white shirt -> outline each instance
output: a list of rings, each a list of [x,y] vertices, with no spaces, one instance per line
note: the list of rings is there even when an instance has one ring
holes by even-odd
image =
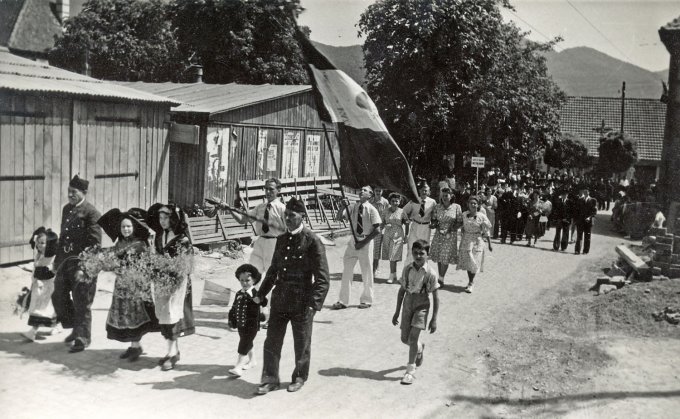
[[[264,233],[262,230],[263,221],[254,221],[253,224],[255,231],[258,236],[277,237],[285,232],[285,220],[284,216],[286,205],[278,198],[270,202],[265,202],[258,205],[254,208],[248,211],[248,215],[256,218],[259,220],[264,220],[264,215],[268,204],[270,205],[269,214],[269,221],[270,227],[268,232]],[[279,228],[275,227],[277,226],[282,226]]]

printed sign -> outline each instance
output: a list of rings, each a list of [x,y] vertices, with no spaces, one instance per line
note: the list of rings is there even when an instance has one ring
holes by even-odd
[[[485,166],[485,157],[471,157],[471,167],[475,167],[482,168]]]
[[[268,172],[277,171],[277,162],[278,146],[275,142],[269,145],[267,153],[267,165],[266,167]]]
[[[300,143],[301,135],[299,131],[284,131],[282,165],[282,171],[281,178],[293,178],[298,176],[299,166]]]
[[[268,152],[267,142],[268,130],[266,129],[259,129],[258,135],[257,152],[257,179],[261,179],[265,177],[265,166],[264,168],[265,161],[265,157]]]
[[[305,171],[304,176],[308,177],[317,176],[319,173],[320,145],[321,136],[316,134],[308,134],[306,138],[305,163]]]

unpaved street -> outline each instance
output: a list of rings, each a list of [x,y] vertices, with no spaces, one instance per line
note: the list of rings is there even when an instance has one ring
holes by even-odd
[[[175,370],[163,373],[155,362],[163,354],[164,342],[159,334],[147,335],[142,342],[145,353],[137,363],[117,359],[126,346],[106,339],[104,325],[110,297],[111,281],[100,280],[94,311],[93,345],[81,354],[69,354],[61,340],[65,336],[50,337],[39,343],[25,343],[18,333],[26,328],[25,321],[11,315],[9,303],[21,286],[29,283],[29,274],[15,267],[0,270],[0,369],[0,408],[3,417],[32,418],[45,415],[54,418],[115,417],[173,418],[178,417],[362,417],[484,417],[527,416],[613,417],[606,412],[633,412],[619,417],[671,417],[680,410],[680,372],[677,365],[641,375],[625,352],[635,350],[603,338],[601,344],[616,359],[618,353],[629,362],[597,372],[590,386],[564,396],[547,398],[523,411],[517,400],[499,400],[490,395],[486,382],[488,372],[483,354],[494,333],[511,324],[531,322],[567,281],[576,279],[585,265],[598,261],[606,268],[614,257],[613,247],[626,240],[609,235],[605,214],[599,214],[590,255],[551,252],[552,229],[536,248],[494,244],[494,251],[486,254],[485,271],[479,275],[473,295],[461,292],[467,280],[465,272],[450,270],[440,297],[439,330],[424,337],[428,349],[414,385],[400,386],[409,348],[399,342],[399,330],[391,324],[398,286],[385,283],[388,267],[383,265],[376,284],[376,304],[368,310],[355,309],[362,287],[357,273],[353,287],[353,307],[340,311],[322,310],[315,318],[310,379],[300,392],[293,394],[280,390],[261,397],[252,395],[259,380],[259,367],[238,379],[229,378],[227,371],[235,362],[238,334],[227,330],[224,308],[197,306],[205,277],[236,289],[233,272],[239,261],[224,262],[194,279],[197,333],[180,341],[181,360]],[[345,237],[336,240],[337,246],[327,248],[333,281],[326,303],[327,307],[337,300]],[[282,379],[286,385],[293,367],[293,348],[289,330],[281,364]],[[255,342],[259,360],[266,331],[261,331]],[[660,344],[667,352],[679,347],[676,340]]]

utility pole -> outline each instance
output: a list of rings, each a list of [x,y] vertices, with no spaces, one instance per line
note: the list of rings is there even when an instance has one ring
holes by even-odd
[[[621,120],[620,131],[623,135],[624,129],[625,109],[625,93],[626,83],[624,80],[622,84],[621,97]]]

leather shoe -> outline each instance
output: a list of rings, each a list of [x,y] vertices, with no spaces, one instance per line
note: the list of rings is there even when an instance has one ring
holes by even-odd
[[[305,381],[302,379],[298,377],[295,382],[290,384],[287,388],[288,393],[289,392],[296,392],[300,390],[304,385]]]
[[[280,384],[278,383],[265,383],[258,386],[256,393],[258,395],[263,395],[267,394],[272,391],[274,391],[280,388]]]
[[[67,344],[71,343],[75,341],[76,337],[74,333],[70,333],[64,340],[64,343],[68,343]]]
[[[69,350],[70,353],[76,353],[84,351],[85,349],[88,345],[85,345],[82,340],[78,339],[76,340],[75,340],[73,344]]]
[[[129,347],[130,353],[128,359],[130,362],[134,362],[138,360],[143,351],[144,350],[140,347],[131,347],[130,349]]]

